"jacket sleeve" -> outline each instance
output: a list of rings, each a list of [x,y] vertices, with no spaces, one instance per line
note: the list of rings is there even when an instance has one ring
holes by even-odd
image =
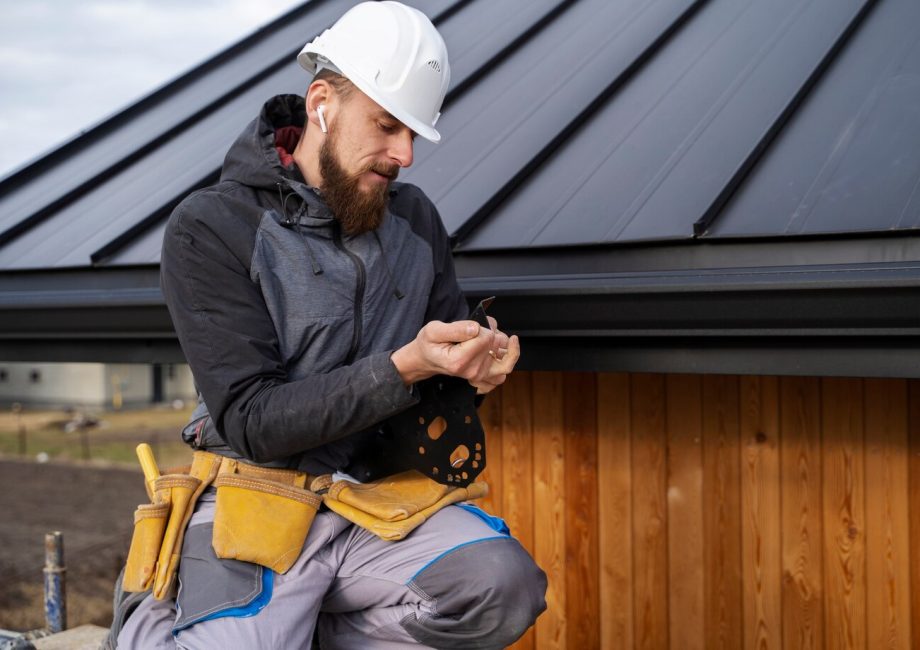
[[[280,353],[277,335],[257,284],[249,276],[249,262],[257,226],[215,215],[214,205],[195,194],[178,207],[170,219],[164,239],[161,266],[161,287],[183,350],[217,430],[234,451],[258,463],[285,458],[367,428],[414,404],[417,400],[404,385],[387,352],[356,360],[355,364],[294,381],[289,380]]]

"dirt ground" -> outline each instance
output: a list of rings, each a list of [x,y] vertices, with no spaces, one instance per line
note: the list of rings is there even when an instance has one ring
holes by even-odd
[[[0,458],[0,628],[23,631],[44,627],[43,598],[44,537],[47,532],[62,531],[64,539],[68,627],[89,623],[106,626],[111,622],[111,599],[113,582],[123,563],[130,541],[134,507],[146,500],[141,470],[54,462],[38,463],[31,461]]]

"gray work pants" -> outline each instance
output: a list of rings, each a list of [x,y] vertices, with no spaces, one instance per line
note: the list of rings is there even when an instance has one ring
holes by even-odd
[[[450,648],[503,648],[519,638],[545,608],[546,577],[516,540],[500,527],[502,522],[466,506],[448,506],[400,542],[387,542],[327,510],[317,515],[298,561],[284,575],[268,572],[249,577],[251,588],[256,582],[268,586],[250,609],[233,607],[237,594],[226,587],[222,567],[229,563],[244,571],[256,565],[214,559],[209,542],[214,509],[213,495],[205,493],[187,530],[180,573],[179,608],[173,600],[157,601],[149,595],[127,620],[118,638],[118,648],[256,649],[267,648],[310,650],[315,631],[322,650],[421,647]],[[172,634],[178,620],[186,627]]]

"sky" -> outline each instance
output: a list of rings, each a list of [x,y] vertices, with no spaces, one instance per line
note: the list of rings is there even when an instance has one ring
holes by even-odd
[[[302,0],[0,0],[0,174],[1,178],[113,114],[299,4]]]

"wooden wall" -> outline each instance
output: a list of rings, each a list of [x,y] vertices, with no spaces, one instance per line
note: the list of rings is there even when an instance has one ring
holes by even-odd
[[[502,516],[549,576],[548,609],[515,648],[599,648],[746,649],[799,648],[920,648],[920,381],[871,379],[519,372],[481,407],[487,431],[487,477],[493,489],[484,507]]]

